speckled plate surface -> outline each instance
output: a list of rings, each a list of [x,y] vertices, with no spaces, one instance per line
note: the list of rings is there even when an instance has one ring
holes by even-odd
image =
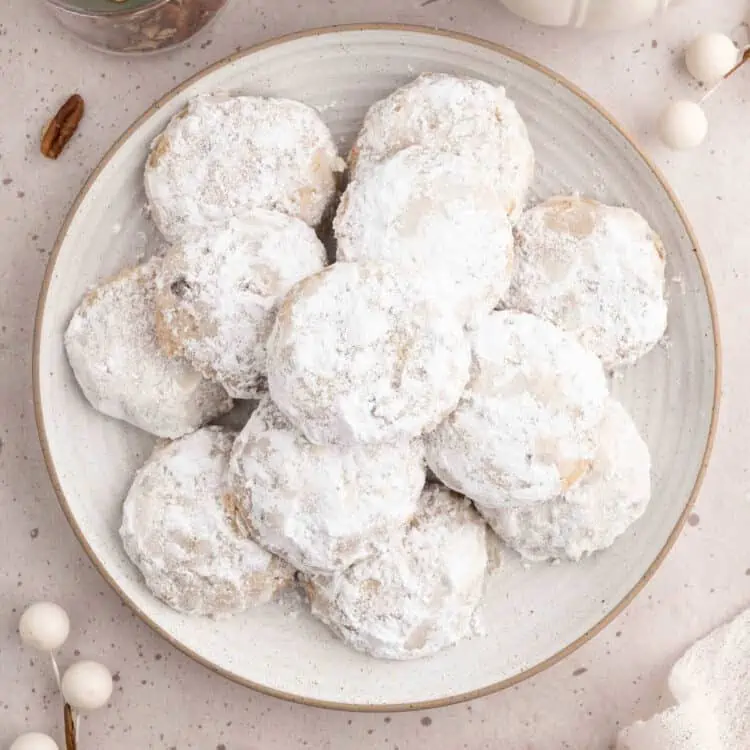
[[[219,63],[171,92],[134,124],[112,148],[80,194],[62,230],[48,267],[40,300],[35,336],[34,384],[39,432],[53,484],[74,530],[105,577],[144,619],[179,648],[226,676],[280,697],[318,705],[365,710],[393,710],[440,705],[493,692],[538,672],[571,652],[612,620],[653,574],[680,530],[695,496],[707,461],[716,421],[719,368],[717,329],[709,283],[694,239],[676,200],[650,164],[610,118],[580,92],[549,71],[500,47],[458,35],[404,27],[375,26],[321,30],[272,41]],[[407,663],[379,662],[353,652],[305,614],[293,617],[275,605],[219,622],[181,616],[153,599],[124,555],[117,535],[121,503],[133,474],[151,449],[152,439],[130,426],[99,415],[83,399],[64,355],[62,333],[86,288],[132,262],[156,233],[147,219],[141,177],[148,144],[193,94],[227,90],[296,98],[318,107],[346,152],[368,105],[424,70],[472,75],[506,86],[527,122],[539,164],[533,197],[576,191],[609,202],[626,204],[643,213],[663,238],[667,251],[671,303],[667,341],[611,383],[613,391],[628,406],[651,447],[654,469],[654,498],[646,514],[613,548],[582,563],[525,567],[509,554],[503,572],[493,577],[481,611],[487,632],[433,658]]]

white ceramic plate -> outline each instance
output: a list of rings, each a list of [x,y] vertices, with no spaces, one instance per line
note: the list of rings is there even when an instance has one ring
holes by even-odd
[[[319,705],[376,710],[434,706],[480,695],[505,687],[550,665],[591,637],[623,608],[655,570],[681,528],[705,468],[716,419],[719,363],[715,314],[708,282],[694,238],[673,196],[653,168],[610,118],[574,87],[539,65],[488,43],[456,35],[411,28],[381,26],[323,30],[269,42],[216,65],[174,90],[144,115],[112,148],[80,194],[61,232],[44,280],[35,334],[34,386],[39,430],[52,481],[74,530],[102,573],[139,614],[170,641],[205,664],[238,681],[285,698]],[[306,615],[291,618],[275,605],[220,622],[182,616],[153,599],[123,553],[117,533],[121,504],[133,473],[149,453],[153,440],[129,425],[100,416],[86,403],[75,382],[63,350],[63,330],[86,289],[135,260],[138,249],[154,232],[145,214],[141,175],[149,143],[193,94],[223,89],[294,98],[318,107],[346,152],[368,105],[424,70],[476,76],[506,86],[528,124],[539,165],[534,191],[537,197],[575,191],[609,202],[626,204],[643,213],[663,239],[667,250],[671,300],[668,341],[612,383],[614,393],[629,407],[652,449],[654,469],[654,498],[644,518],[609,550],[577,565],[539,565],[526,569],[513,558],[492,581],[482,609],[488,635],[471,639],[433,658],[404,664],[376,661],[352,651]]]

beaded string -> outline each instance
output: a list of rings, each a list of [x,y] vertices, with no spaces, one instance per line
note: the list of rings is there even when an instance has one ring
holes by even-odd
[[[740,49],[739,58],[738,62],[712,86],[704,93],[698,101],[699,104],[703,104],[707,100],[720,88],[722,84],[743,66],[750,58],[750,45],[747,45]]]
[[[19,632],[23,644],[40,652],[49,654],[56,685],[63,698],[63,723],[66,750],[77,750],[80,736],[81,716],[104,706],[110,699],[112,692],[112,675],[104,665],[90,661],[80,661],[73,664],[62,675],[54,653],[63,646],[69,635],[70,623],[68,616],[63,608],[53,602],[38,602],[28,607],[22,615],[19,624]],[[28,732],[21,735],[12,743],[10,750],[58,750],[58,746],[54,739],[48,735],[36,732]]]

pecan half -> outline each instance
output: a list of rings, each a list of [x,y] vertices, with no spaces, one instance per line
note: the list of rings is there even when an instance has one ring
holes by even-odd
[[[62,106],[43,131],[41,143],[41,152],[45,157],[56,160],[75,132],[84,114],[84,102],[81,96],[74,93]]]

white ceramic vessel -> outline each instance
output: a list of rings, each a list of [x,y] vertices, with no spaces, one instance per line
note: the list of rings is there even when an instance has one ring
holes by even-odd
[[[34,381],[38,427],[51,478],[70,522],[100,571],[142,617],[173,643],[212,668],[236,680],[287,699],[341,708],[394,710],[439,705],[492,692],[534,674],[575,649],[616,615],[651,576],[678,534],[700,483],[715,426],[719,375],[718,346],[710,288],[695,241],[675,199],[656,172],[612,120],[570,84],[532,62],[493,45],[457,35],[417,29],[381,26],[310,32],[270,42],[211,67],[166,96],[127,131],[105,157],[74,204],[51,257],[41,294],[35,336]],[[667,249],[671,300],[668,346],[660,346],[611,384],[615,395],[628,406],[651,448],[654,468],[654,498],[645,516],[611,549],[580,564],[524,566],[509,553],[502,572],[491,579],[481,614],[487,632],[425,661],[399,663],[376,661],[353,651],[305,614],[292,618],[275,604],[219,622],[177,614],[153,598],[124,554],[117,533],[122,502],[134,472],[151,450],[153,439],[134,428],[96,413],[83,398],[65,358],[62,334],[76,305],[88,287],[137,259],[139,233],[156,234],[145,213],[142,173],[149,143],[193,94],[224,90],[297,98],[319,108],[345,153],[371,103],[423,71],[442,71],[480,77],[506,86],[528,124],[539,164],[533,198],[578,190],[598,200],[626,204],[643,213],[662,238]]]
[[[553,26],[569,26],[579,28],[606,29],[617,29],[639,24],[665,11],[675,0],[500,0],[506,7],[521,17],[538,24]]]

